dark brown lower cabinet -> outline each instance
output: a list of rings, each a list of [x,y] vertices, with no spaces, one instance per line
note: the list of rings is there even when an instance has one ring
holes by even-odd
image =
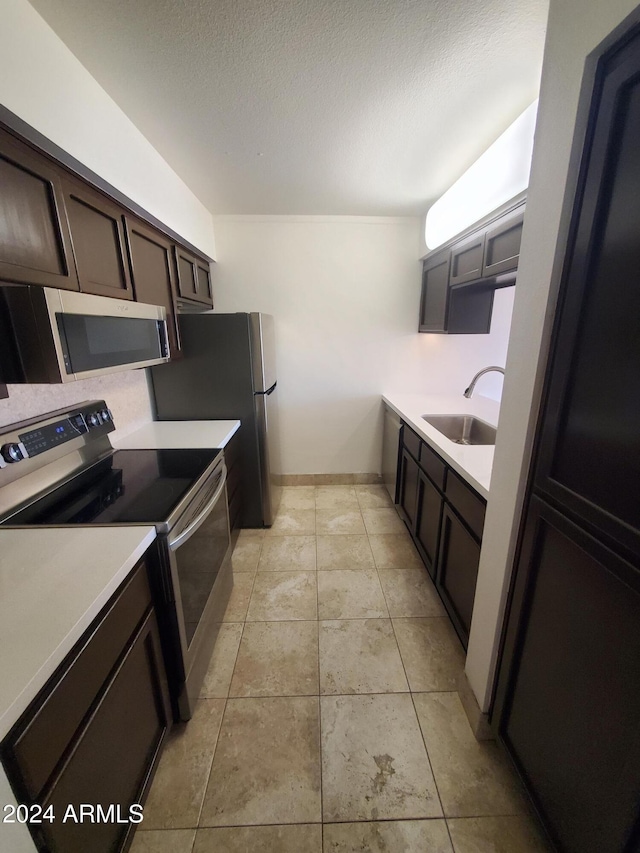
[[[399,505],[401,509],[405,520],[408,525],[410,530],[414,530],[416,514],[419,468],[417,463],[405,448],[403,448],[400,459],[400,473],[399,480],[400,484],[399,493]]]
[[[542,501],[533,499],[528,515],[528,530],[521,557],[528,573],[519,576],[512,606],[523,613],[519,636],[512,652],[510,680],[504,672],[497,703],[500,710],[500,735],[561,850],[573,853],[631,853],[639,848],[629,844],[629,834],[638,816],[640,793],[640,585],[635,568]],[[516,642],[516,625],[511,621],[509,646]],[[635,579],[634,589],[624,579]]]
[[[443,503],[442,495],[431,481],[423,472],[419,471],[418,491],[415,532],[415,542],[428,570],[431,576],[435,581],[435,576]]]
[[[227,467],[227,497],[229,509],[229,523],[232,537],[239,534],[242,518],[242,465],[240,429],[232,437],[224,448],[225,463]]]
[[[402,442],[398,471],[398,509],[409,530],[418,551],[440,595],[463,646],[467,647],[475,594],[486,502],[441,459],[435,451],[405,424],[402,430]]]
[[[130,823],[132,804],[139,804],[155,761],[158,757],[166,728],[160,692],[162,657],[157,625],[154,612],[150,612],[125,655],[67,762],[43,803],[44,809],[53,804],[55,815],[63,816],[71,805],[79,815],[81,804],[103,804],[103,810],[114,804],[115,810],[108,822],[98,823],[55,820],[52,824],[43,824],[43,835],[47,844],[60,851],[112,851],[120,849],[137,824]]]
[[[471,623],[480,555],[480,543],[473,535],[449,505],[445,503],[443,508],[440,535],[440,544],[436,578],[436,587],[455,627],[466,649]]]
[[[155,613],[144,564],[139,565],[1,745],[3,763],[20,804],[38,804],[54,819],[30,826],[38,849],[55,853],[115,853],[126,848],[144,810],[137,807],[143,804],[171,722],[167,683]]]

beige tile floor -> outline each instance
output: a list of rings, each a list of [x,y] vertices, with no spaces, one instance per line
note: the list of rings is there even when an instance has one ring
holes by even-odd
[[[381,486],[286,486],[278,516],[270,531],[242,531],[233,555],[234,588],[195,715],[188,724],[175,727],[161,761],[131,853],[346,853],[352,851],[415,853],[541,853],[548,850],[517,783],[495,743],[475,741],[454,686],[464,664],[463,651],[408,534]]]

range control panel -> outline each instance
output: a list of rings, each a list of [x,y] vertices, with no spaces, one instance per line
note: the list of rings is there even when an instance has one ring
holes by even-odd
[[[5,428],[0,436],[0,467],[30,459],[86,434],[91,433],[97,437],[113,430],[114,426],[111,412],[104,401],[96,401],[82,405],[71,411],[61,410]],[[94,437],[87,434],[87,439]]]

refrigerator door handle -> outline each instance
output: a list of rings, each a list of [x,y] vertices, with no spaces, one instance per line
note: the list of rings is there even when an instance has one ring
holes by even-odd
[[[272,386],[268,389],[265,391],[260,391],[254,392],[254,396],[267,396],[274,392],[276,388],[278,382],[274,382]]]

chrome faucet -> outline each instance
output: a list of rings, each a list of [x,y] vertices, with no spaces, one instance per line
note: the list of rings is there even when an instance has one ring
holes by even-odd
[[[464,392],[464,398],[471,398],[475,387],[476,383],[481,376],[489,372],[494,371],[500,372],[504,375],[505,371],[502,367],[496,366],[489,366],[479,371],[473,378],[470,384]]]

